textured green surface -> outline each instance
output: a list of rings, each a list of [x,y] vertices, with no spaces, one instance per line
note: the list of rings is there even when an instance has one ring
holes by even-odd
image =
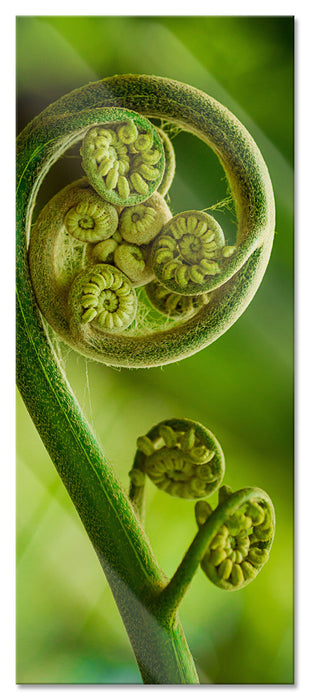
[[[228,333],[207,349],[178,364],[159,369],[118,372],[86,361],[62,347],[66,370],[81,403],[125,489],[138,435],[146,432],[156,422],[173,415],[195,418],[214,431],[224,447],[230,484],[235,490],[248,483],[260,485],[272,496],[277,513],[277,533],[269,563],[252,585],[236,594],[222,592],[206,582],[200,571],[181,607],[182,622],[203,683],[292,683],[292,461],[292,276],[293,272],[292,205],[292,20],[285,18],[212,17],[208,18],[22,18],[18,20],[18,80],[21,127],[60,95],[83,84],[117,72],[143,72],[167,75],[189,83],[210,94],[234,112],[258,142],[271,174],[276,198],[277,216],[276,235],[271,261],[260,290],[247,311]],[[138,671],[111,594],[74,510],[19,398],[17,403],[18,511],[17,624],[18,681],[29,683],[140,683]],[[222,169],[206,146],[202,149],[190,135],[180,134],[175,140],[178,173],[171,192],[173,212],[212,205],[227,194]],[[148,486],[146,528],[157,558],[168,575],[173,573],[195,531],[193,508]],[[41,205],[73,177],[82,177],[74,158],[64,158],[48,179],[38,201]],[[216,211],[224,230],[233,233],[234,223],[229,211]],[[208,167],[207,181],[201,174]]]

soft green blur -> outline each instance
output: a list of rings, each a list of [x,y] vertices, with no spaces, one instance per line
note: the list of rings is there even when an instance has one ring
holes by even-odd
[[[161,369],[120,371],[90,362],[63,346],[62,350],[68,378],[125,490],[128,486],[127,474],[134,454],[136,437],[164,418],[176,416],[197,420],[215,432],[226,454],[226,482],[234,489],[255,484],[268,492],[274,502],[278,525],[270,560],[253,584],[238,592],[228,593],[214,587],[199,570],[181,607],[180,616],[202,683],[237,684],[288,684],[293,682],[293,211],[293,17],[26,17],[17,18],[17,85],[19,129],[54,99],[86,83],[118,73],[136,72],[172,77],[202,89],[227,106],[247,127],[263,153],[273,181],[277,210],[276,236],[270,263],[260,289],[246,312],[224,336],[193,357]],[[71,503],[19,397],[17,398],[17,683],[141,683],[140,676],[120,618],[99,563]],[[216,157],[205,145],[184,133],[175,138],[177,173],[171,192],[173,211],[207,207],[226,197],[226,183]],[[174,572],[195,532],[193,502],[182,502],[158,491],[148,483],[146,529],[158,561],[168,576]],[[66,183],[69,176],[80,176],[77,158],[64,157],[48,177],[41,198],[42,202]],[[232,213],[224,210],[215,214],[231,236],[235,229]]]

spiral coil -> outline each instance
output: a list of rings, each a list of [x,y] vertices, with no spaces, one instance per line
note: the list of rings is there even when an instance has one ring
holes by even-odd
[[[141,475],[147,475],[157,487],[173,496],[189,499],[195,499],[212,494],[218,487],[223,478],[225,468],[224,457],[220,446],[213,434],[200,424],[189,420],[171,419],[162,422],[153,427],[147,434],[138,438],[137,443],[137,451],[130,477],[133,483],[137,485],[141,483]]]
[[[81,141],[82,166],[87,176],[58,193],[43,209],[31,230],[29,256],[33,288],[42,314],[60,337],[84,355],[118,367],[150,367],[178,360],[200,350],[226,331],[244,310],[258,287],[268,262],[274,230],[274,205],[270,180],[260,153],[242,125],[222,106],[193,88],[165,79],[142,76],[116,76],[74,93],[73,98],[67,97],[65,114],[57,113],[57,142],[54,153],[59,157],[71,143]],[[183,128],[208,143],[217,153],[225,170],[234,200],[238,221],[238,228],[235,243],[227,244],[223,230],[213,217],[204,211],[182,211],[173,216],[165,200],[175,174],[175,155],[168,133],[175,137]],[[110,328],[118,337],[118,343],[113,343],[104,323],[94,341],[87,332],[71,333],[77,326],[70,318],[69,289],[74,277],[93,264],[108,264],[121,271],[134,287],[144,287],[143,293],[137,295],[136,314],[130,325]],[[54,127],[52,105],[46,112],[47,140]],[[89,108],[77,111],[78,95],[89,104]],[[78,187],[83,191],[81,200],[74,195]],[[161,121],[157,127],[145,115]]]
[[[229,487],[222,486],[219,491],[219,506],[226,505],[227,516],[224,521],[216,530],[201,561],[201,568],[209,579],[217,586],[226,590],[239,590],[252,581],[260,571],[268,559],[273,540],[275,528],[275,518],[273,506],[267,494],[260,490],[258,495],[248,490],[238,507],[234,507],[232,496],[235,495]],[[195,506],[196,521],[200,529],[210,519],[210,524],[215,517],[218,509],[212,510],[210,505],[203,501],[198,501]],[[232,502],[231,513],[229,507]],[[238,493],[242,495],[242,490]]]

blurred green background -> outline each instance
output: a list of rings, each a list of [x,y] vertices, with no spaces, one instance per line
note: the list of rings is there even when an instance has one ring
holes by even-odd
[[[235,325],[211,346],[184,361],[152,370],[119,371],[86,360],[64,346],[62,350],[68,378],[125,490],[137,437],[163,418],[185,416],[203,423],[215,433],[226,454],[226,482],[234,489],[255,484],[269,493],[275,505],[277,520],[276,537],[269,562],[252,585],[237,593],[227,593],[210,584],[199,570],[179,613],[202,683],[231,684],[289,684],[293,682],[293,42],[294,22],[292,17],[165,17],[23,16],[17,18],[17,124],[19,130],[50,102],[82,84],[118,73],[134,72],[167,76],[195,86],[222,102],[245,124],[260,148],[269,168],[275,191],[277,213],[276,234],[271,260],[262,284],[246,312]],[[114,602],[95,555],[71,503],[19,397],[17,401],[17,682],[24,684],[60,683],[77,684],[141,683],[141,678]],[[170,192],[173,211],[206,208],[226,196],[226,185],[221,168],[212,152],[192,136],[182,133],[174,140],[178,172]],[[159,562],[169,576],[174,572],[195,532],[193,503],[175,500],[149,484],[146,529]],[[40,194],[39,205],[80,172],[77,158],[67,156],[53,169]],[[229,234],[235,228],[232,214],[224,210],[215,214]]]

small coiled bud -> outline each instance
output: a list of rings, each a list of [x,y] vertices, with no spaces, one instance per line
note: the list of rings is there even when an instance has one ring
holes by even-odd
[[[221,525],[217,527],[201,562],[201,568],[210,580],[217,586],[226,590],[239,590],[252,581],[257,575],[268,559],[274,535],[275,525],[275,519],[273,506],[267,494],[258,489],[246,489],[233,493],[229,487],[222,486],[219,492],[218,507],[212,512],[210,506],[205,502],[197,502],[195,511],[196,521],[200,529],[207,521],[211,525],[213,519],[218,523],[221,510],[225,509],[226,516]],[[236,496],[240,504],[236,507]]]
[[[163,177],[165,164],[164,148],[158,131],[145,117],[127,110],[115,109],[107,111],[107,122],[91,127],[87,132],[81,145],[82,166],[95,190],[105,199],[111,203],[130,206],[138,204],[149,198],[159,185]]]
[[[134,486],[141,487],[144,485],[145,479],[145,475],[141,470],[137,469],[133,469],[129,472],[129,476],[131,481]]]
[[[138,438],[137,445],[138,449],[135,458],[133,468],[138,469],[149,476],[155,485],[171,495],[183,498],[194,499],[209,495],[217,489],[223,478],[225,466],[223,453],[219,444],[211,432],[198,423],[190,420],[171,419],[160,423],[155,426],[144,436]]]
[[[135,291],[127,277],[120,271],[110,265],[98,264],[78,274],[74,279],[70,291],[68,304],[72,319],[78,318],[81,326],[90,324],[98,330],[110,333],[118,333],[125,329],[131,324],[135,317],[137,302]]]
[[[166,222],[171,218],[171,214],[170,210],[162,196],[155,192],[150,198],[143,203],[133,206],[124,208],[121,213],[119,221],[119,231],[123,239],[127,242],[141,245],[150,243],[160,232]]]
[[[156,309],[169,318],[179,320],[185,320],[193,315],[203,306],[209,303],[210,299],[210,294],[202,293],[204,294],[192,296],[174,293],[157,280],[154,280],[146,286],[145,291],[148,298],[152,305]]]
[[[148,251],[146,246],[142,248],[137,245],[126,243],[124,242],[117,246],[114,252],[114,263],[131,281],[133,285],[137,287],[145,285],[152,280],[154,273],[148,263]]]
[[[229,498],[229,497],[233,492],[230,486],[226,485],[222,485],[219,490],[218,495],[218,503],[221,504]]]
[[[97,263],[101,262],[104,263],[113,264],[114,260],[114,254],[119,244],[117,240],[116,241],[113,235],[112,237],[106,240],[100,242],[92,248],[91,255],[92,261]]]
[[[205,501],[197,501],[195,505],[195,515],[197,524],[200,526],[204,524],[212,513],[212,509],[210,505],[210,504]]]
[[[118,215],[114,206],[107,202],[105,202],[96,197],[90,195],[87,200],[84,198],[77,204],[69,209],[63,222],[68,233],[78,240],[84,242],[89,242],[94,243],[108,238],[114,234],[118,226]]]
[[[225,240],[223,232],[220,226],[212,216],[203,212],[195,211],[188,211],[176,215],[164,226],[160,234],[154,241],[152,252],[152,259],[155,275],[166,287],[172,291],[185,295],[201,294],[217,287],[216,275],[220,272],[221,260],[221,250],[225,245]]]

